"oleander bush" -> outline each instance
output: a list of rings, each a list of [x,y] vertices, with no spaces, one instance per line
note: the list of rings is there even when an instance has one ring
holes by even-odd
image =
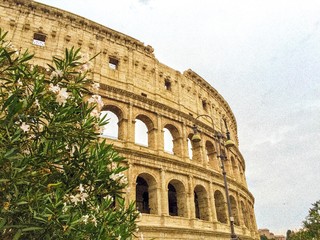
[[[6,34],[0,28],[0,218],[0,239],[107,239],[131,239],[137,228],[136,221],[139,215],[133,203],[126,203],[123,196],[127,183],[122,162],[124,160],[106,141],[99,138],[100,129],[108,122],[106,118],[100,118],[100,111],[103,105],[102,98],[98,95],[99,85],[88,78],[91,64],[90,59],[73,48],[66,50],[64,58],[53,57],[52,65],[48,65],[47,69],[31,64],[32,53],[18,51],[6,38]]]

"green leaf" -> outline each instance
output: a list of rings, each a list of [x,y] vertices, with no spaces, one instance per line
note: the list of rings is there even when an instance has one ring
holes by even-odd
[[[30,227],[22,229],[22,232],[34,231],[39,230],[43,230],[43,228],[41,227]]]
[[[46,223],[48,221],[45,219],[37,216],[33,216],[33,218],[43,223]]]
[[[5,183],[10,181],[10,179],[0,179],[0,183]]]
[[[13,101],[16,97],[13,93],[5,102],[3,105],[2,110],[3,110],[8,107],[8,106],[12,101],[13,103]]]
[[[11,149],[7,152],[5,153],[4,157],[7,158],[8,158],[13,155],[16,149],[13,148]]]
[[[6,223],[7,222],[5,218],[2,218],[0,222],[0,229],[4,228],[3,227]]]
[[[4,34],[1,28],[0,29],[0,41],[3,41],[5,38],[8,32],[4,32]]]
[[[14,236],[12,240],[17,240],[21,237],[22,233],[22,232],[20,228]]]

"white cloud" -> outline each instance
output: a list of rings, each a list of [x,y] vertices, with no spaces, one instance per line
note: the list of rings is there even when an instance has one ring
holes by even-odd
[[[149,0],[139,0],[140,3],[145,4],[147,4],[151,1]]]

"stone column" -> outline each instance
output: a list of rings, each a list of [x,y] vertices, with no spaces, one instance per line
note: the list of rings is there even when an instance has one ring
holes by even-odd
[[[193,142],[192,145],[192,161],[195,163],[199,164],[204,165],[204,161],[203,148],[202,142],[197,143]]]
[[[239,182],[240,180],[239,174],[240,176],[239,172],[239,168],[238,159],[236,159],[238,158],[234,159],[234,163],[235,165],[233,171],[236,182]]]
[[[128,120],[129,119],[123,118],[119,120],[118,125],[118,139],[120,140],[124,140],[128,139]]]
[[[233,178],[233,171],[231,161],[231,154],[229,150],[227,148],[223,147],[222,149],[224,149],[226,156],[225,166],[226,170],[225,168],[228,177]]]
[[[161,209],[160,214],[165,216],[169,215],[168,202],[168,187],[166,183],[165,172],[165,171],[162,167],[160,171],[161,177],[160,175],[161,184],[161,188],[160,193],[161,191],[160,197],[161,201]]]
[[[189,161],[188,148],[188,144],[187,140],[188,138],[188,134],[187,127],[185,122],[183,122],[182,125],[182,141],[181,145],[182,159],[183,157],[184,161],[188,162]]]
[[[131,162],[130,164],[130,160],[128,160],[128,170],[127,172],[128,186],[126,194],[127,195],[126,200],[127,198],[126,205],[128,205],[130,201],[134,201],[136,200],[135,198],[136,184],[136,180],[133,175],[133,166],[134,166]]]
[[[128,113],[127,130],[127,143],[132,144],[134,144],[135,140],[135,120],[133,114],[133,104],[131,103],[129,103],[128,108]]]
[[[201,156],[202,154],[200,161],[203,167],[206,168],[207,168],[209,163],[209,159],[206,148],[205,142],[203,139],[201,142],[200,148],[201,146]]]
[[[158,185],[154,184],[154,185],[149,186],[148,190],[149,192],[149,202],[150,214],[154,214],[159,215],[160,213],[161,204],[160,193],[160,189]]]
[[[188,184],[187,197],[188,214],[188,218],[194,219],[195,217],[195,212],[194,195],[194,189],[193,178],[190,174],[189,176]]]
[[[161,114],[157,114],[157,130],[158,128],[157,135],[157,148],[158,152],[163,152],[164,150],[164,133],[162,125],[162,118]]]
[[[182,157],[184,152],[183,149],[183,137],[180,136],[180,137],[173,139],[173,149],[174,155],[181,157]]]
[[[209,210],[210,208],[209,215],[210,221],[217,222],[217,218],[216,214],[215,205],[213,189],[212,185],[214,184],[211,181],[209,184],[209,194],[208,192],[209,200]]]
[[[149,130],[148,131],[148,146],[150,149],[157,150],[158,140],[158,128],[154,128]]]

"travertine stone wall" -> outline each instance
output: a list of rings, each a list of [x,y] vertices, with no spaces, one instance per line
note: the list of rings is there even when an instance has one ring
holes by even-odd
[[[155,57],[153,48],[129,36],[65,11],[27,0],[0,0],[0,27],[9,32],[8,36],[14,45],[35,53],[36,57],[34,63],[46,67],[53,56],[63,56],[64,48],[81,47],[82,52],[93,56],[99,52],[93,63],[92,78],[101,85],[99,94],[103,96],[105,104],[105,110],[114,113],[118,119],[118,130],[117,139],[108,139],[127,160],[129,185],[126,195],[127,199],[137,201],[137,205],[143,213],[137,237],[145,239],[230,239],[230,233],[223,179],[220,167],[218,145],[213,136],[213,123],[216,131],[226,133],[222,120],[226,120],[233,140],[237,146],[225,151],[229,159],[225,162],[232,210],[235,221],[235,232],[243,239],[259,239],[254,213],[254,198],[247,188],[245,177],[245,162],[238,148],[237,126],[235,118],[228,104],[212,86],[196,73],[189,69],[181,73],[159,62]],[[143,146],[135,143],[135,122],[140,119],[148,128],[148,146]],[[192,144],[192,158],[188,152],[188,143],[193,135],[192,127],[196,117],[203,114],[211,117],[198,117],[197,124],[201,133],[201,142]],[[171,133],[173,141],[173,150],[170,154],[164,150],[164,128]]]

